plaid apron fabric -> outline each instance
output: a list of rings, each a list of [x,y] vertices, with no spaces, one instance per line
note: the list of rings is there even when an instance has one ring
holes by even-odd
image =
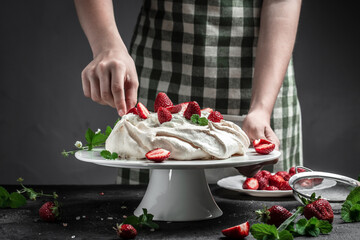
[[[131,44],[130,52],[135,62],[140,83],[139,90],[139,100],[152,111],[157,93],[161,91],[166,93],[174,103],[197,101],[202,108],[210,107],[224,114],[235,115],[246,115],[249,109],[256,48],[259,29],[261,4],[261,0],[204,0],[200,1],[188,0],[145,0],[139,16],[136,28]],[[272,114],[271,125],[281,141],[281,147],[282,155],[280,161],[269,170],[277,171],[287,169],[292,165],[302,165],[302,147],[301,114],[297,95],[292,61],[290,61],[283,85],[280,91]],[[148,170],[119,169],[117,183],[134,184],[148,181]]]

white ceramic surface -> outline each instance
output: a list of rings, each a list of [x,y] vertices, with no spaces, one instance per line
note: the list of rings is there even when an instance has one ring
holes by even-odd
[[[273,160],[277,158],[281,155],[279,151],[275,151],[268,155],[261,155],[256,153],[253,149],[249,149],[246,156],[233,157],[225,160],[206,160],[174,161],[168,160],[161,163],[156,163],[146,160],[106,160],[99,155],[100,148],[95,151],[78,151],[75,155],[76,158],[82,161],[110,167],[139,168],[152,169],[152,173],[150,179],[146,192],[140,204],[133,214],[139,216],[142,212],[142,208],[146,208],[150,213],[154,215],[154,220],[167,221],[190,221],[210,219],[221,216],[222,212],[215,202],[206,180],[204,172],[204,168],[213,168],[247,166]]]
[[[249,148],[245,156],[240,156],[232,157],[227,159],[219,160],[193,160],[189,161],[167,160],[161,163],[156,163],[149,160],[138,160],[132,159],[125,160],[121,159],[117,160],[107,160],[102,157],[99,152],[99,148],[97,151],[88,151],[84,150],[76,152],[75,157],[80,160],[86,162],[94,163],[95,164],[113,167],[133,168],[154,169],[189,169],[200,168],[198,169],[211,168],[236,167],[252,165],[273,160],[277,158],[281,155],[279,151],[274,150],[274,151],[267,155],[263,155],[257,154],[253,148]]]
[[[231,190],[258,197],[284,197],[293,196],[293,191],[291,190],[281,190],[283,191],[278,190],[274,191],[260,190],[253,190],[243,189],[242,186],[244,181],[247,178],[241,175],[237,175],[239,176],[234,176],[225,178],[218,181],[217,183],[219,186],[229,190]]]

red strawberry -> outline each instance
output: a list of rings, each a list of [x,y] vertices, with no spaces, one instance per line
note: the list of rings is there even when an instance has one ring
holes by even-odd
[[[222,230],[222,232],[226,237],[234,239],[240,239],[244,238],[249,235],[249,230],[250,226],[249,222],[246,222],[239,225]]]
[[[208,117],[208,121],[209,120],[213,122],[220,122],[223,118],[223,117],[220,112],[216,111],[214,111],[210,113]]]
[[[199,104],[195,101],[191,102],[190,101],[184,113],[184,117],[190,120],[192,115],[195,114],[199,114],[197,115],[201,116],[201,112]]]
[[[268,180],[271,175],[272,175],[269,171],[265,170],[260,170],[262,171],[258,171],[254,176],[255,178],[262,177],[263,177]]]
[[[59,208],[58,203],[57,201],[53,202],[49,202],[51,201],[45,203],[40,207],[39,211],[39,215],[41,219],[48,222],[52,222],[56,220],[56,219],[59,215]]]
[[[123,239],[134,239],[136,237],[137,233],[137,231],[132,225],[128,224],[122,224],[120,225],[116,225],[118,226],[114,229],[117,231],[117,235]]]
[[[271,175],[269,179],[269,184],[270,186],[274,186],[280,189],[280,187],[282,183],[282,182],[286,181],[280,176],[276,175]]]
[[[154,108],[155,112],[157,112],[159,108],[159,107],[163,107],[166,108],[172,106],[173,106],[173,104],[169,97],[164,93],[163,92],[159,92],[155,100]]]
[[[280,185],[279,189],[282,190],[292,190],[292,188],[290,186],[288,181],[283,181],[285,182],[281,182]]]
[[[182,108],[181,111],[185,111],[187,107],[190,102],[185,102],[180,104]]]
[[[159,107],[157,112],[158,118],[158,119],[161,124],[165,122],[171,121],[172,117],[172,115],[170,111],[165,108],[161,107]]]
[[[282,177],[283,177],[284,180],[287,181],[289,180],[291,176],[290,175],[288,172],[284,171],[280,171],[278,172],[274,175],[278,175]]]
[[[271,152],[275,149],[275,144],[270,142],[268,143],[266,143],[263,141],[265,141],[269,142],[268,141],[263,139],[260,139],[259,143],[256,142],[255,145],[257,146],[254,146],[255,150],[257,153],[265,155],[270,153]],[[252,143],[254,144],[254,142],[258,140],[256,140]],[[262,142],[264,142],[265,143],[261,143]]]
[[[309,203],[304,207],[304,211],[303,213],[306,219],[311,219],[309,218],[315,217],[320,220],[325,220],[329,222],[330,223],[334,222],[333,221],[334,216],[332,208],[330,204],[327,200],[323,199],[318,199],[314,201],[313,200],[315,199],[311,199]]]
[[[278,190],[280,190],[276,187],[274,186],[268,186],[262,190],[266,190],[271,191]]]
[[[253,142],[253,147],[255,147],[259,145],[266,144],[271,144],[271,142],[265,139],[255,139]]]
[[[244,181],[243,185],[243,189],[256,190],[258,189],[259,185],[258,180],[255,178],[248,178]]]
[[[264,208],[263,210],[257,210],[256,212],[260,221],[261,221],[270,225],[274,225],[277,227],[278,227],[287,219],[292,216],[292,213],[291,213],[286,209],[284,207],[277,205],[275,205],[268,209]]]
[[[132,113],[136,115],[138,115],[137,108],[135,107],[131,108],[127,113],[127,114]]]
[[[168,151],[164,149],[160,148],[156,148],[146,153],[146,155],[145,155],[147,159],[157,162],[161,162],[167,159],[170,155],[170,151]]]
[[[137,105],[137,111],[139,116],[143,119],[147,119],[147,116],[150,114],[148,110],[143,104],[139,102]]]
[[[209,108],[208,108],[201,109],[201,112],[205,112],[212,113],[213,111],[213,109]]]
[[[257,189],[261,190],[265,190],[265,188],[269,186],[269,180],[264,177],[260,177],[262,176],[259,177],[255,179],[257,179],[259,184],[259,188]]]
[[[289,172],[290,176],[291,176],[295,174],[296,174],[296,172],[295,167],[291,167],[289,170]],[[299,173],[307,171],[306,170],[302,168],[297,168],[297,172]]]
[[[181,111],[182,109],[182,105],[180,104],[179,104],[165,108],[168,110],[172,113],[177,113]]]

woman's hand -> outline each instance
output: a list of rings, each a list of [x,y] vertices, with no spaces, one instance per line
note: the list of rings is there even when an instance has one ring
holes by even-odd
[[[81,75],[84,94],[87,97],[98,103],[116,108],[120,116],[124,115],[131,108],[135,106],[137,101],[138,79],[133,59],[131,58],[126,49],[113,49],[100,52],[87,66],[83,71]]]

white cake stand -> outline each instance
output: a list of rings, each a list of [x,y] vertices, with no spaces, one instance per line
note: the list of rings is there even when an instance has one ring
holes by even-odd
[[[208,185],[205,176],[204,169],[213,168],[236,167],[247,166],[261,163],[277,159],[281,155],[279,151],[274,151],[267,155],[261,155],[256,153],[253,149],[249,149],[245,156],[238,156],[223,160],[202,160],[180,161],[168,160],[161,163],[157,163],[146,160],[107,160],[101,157],[98,151],[78,151],[75,155],[76,158],[82,161],[110,167],[133,168],[152,169],[149,184],[141,202],[134,212],[136,216],[142,215],[142,209],[146,208],[148,212],[154,215],[154,220],[167,221],[192,221],[210,219],[221,216],[222,212],[215,202]]]

